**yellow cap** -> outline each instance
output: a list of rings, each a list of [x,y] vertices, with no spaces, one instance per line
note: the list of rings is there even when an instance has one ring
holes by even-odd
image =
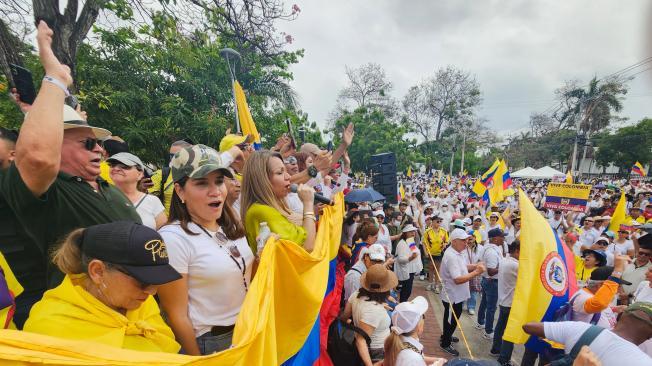
[[[245,135],[245,136],[234,134],[227,134],[221,141],[219,147],[219,152],[224,152],[228,150],[234,146],[246,142],[251,143],[252,139],[250,135]]]

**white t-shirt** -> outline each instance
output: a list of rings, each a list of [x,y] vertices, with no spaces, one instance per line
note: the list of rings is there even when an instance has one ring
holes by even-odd
[[[252,265],[254,257],[245,237],[231,241],[226,238],[221,230],[209,237],[200,227],[193,223],[188,223],[188,229],[200,235],[187,235],[177,222],[163,227],[159,231],[165,242],[169,257],[169,262],[179,273],[188,275],[188,315],[193,325],[196,337],[210,331],[213,326],[228,326],[234,324],[238,315],[246,294],[243,277],[249,287]],[[240,253],[240,258],[236,258],[239,268],[230,254],[229,248],[234,245]],[[223,239],[224,244],[219,245],[215,235]],[[244,277],[241,269],[245,269]]]
[[[425,361],[423,355],[412,350],[407,348],[400,351],[396,359],[395,366],[427,366]],[[423,345],[417,340],[411,337],[405,336],[400,336],[401,340],[406,343],[409,343],[415,347],[420,351],[423,351]]]
[[[369,335],[371,340],[370,347],[372,349],[380,349],[384,348],[384,341],[389,336],[390,332],[391,319],[387,311],[383,305],[373,301],[366,301],[367,297],[358,298],[358,291],[356,291],[348,299],[352,306],[352,313],[354,325],[359,326],[361,321],[370,326],[374,327],[374,331]]]
[[[485,245],[485,248],[482,255],[482,260],[485,264],[487,269],[499,269],[500,262],[502,257],[501,253],[501,249],[497,245],[489,243]],[[485,278],[496,279],[498,274],[492,276],[488,275],[488,270],[481,275]]]
[[[585,312],[584,308],[585,302],[594,296],[594,295],[584,288],[579,290],[573,303],[573,314],[572,321],[582,321],[580,322],[590,323],[594,315]],[[612,310],[610,306],[606,306],[608,307],[602,311],[599,319],[596,325],[600,326],[606,329],[613,329],[617,321],[616,314]]]
[[[303,215],[303,204],[299,198],[297,193],[289,192],[285,199],[287,204],[291,211],[292,211],[301,215]]]
[[[391,253],[392,249],[392,243],[390,239],[390,235],[388,227],[384,224],[381,223],[380,226],[381,226],[381,230],[379,230],[378,235],[376,242],[376,244],[380,244],[381,245],[385,248],[386,252],[387,253]]]
[[[633,293],[633,303],[638,302],[652,302],[652,289],[649,281],[642,281]]]
[[[154,196],[155,195],[146,194],[142,200],[134,204],[137,212],[141,218],[142,224],[156,230],[156,224],[155,219],[160,213],[165,211],[165,208],[161,202],[158,197]]]
[[[367,268],[362,260],[358,260],[345,275],[343,287],[344,287],[344,298],[348,299],[353,293],[358,291],[361,285],[360,281],[362,274],[366,272]]]
[[[624,243],[618,243],[618,242],[614,240],[612,244],[613,248],[613,251],[615,255],[627,255],[627,250],[632,250],[632,252],[635,248],[632,240],[627,239]]]
[[[652,364],[652,359],[632,343],[620,337],[609,330],[605,329],[591,342],[589,346],[591,350],[601,362],[603,366],[648,366]],[[591,325],[584,322],[569,321],[571,322],[544,322],[544,332],[546,338],[558,343],[564,344],[565,353],[569,354],[574,346],[579,340],[581,336]]]
[[[505,307],[511,307],[513,299],[516,283],[519,264],[517,259],[511,257],[507,257],[501,260],[498,275],[498,305]]]
[[[461,253],[456,251],[453,247],[449,247],[444,253],[440,267],[441,277],[443,285],[447,294],[451,301],[455,304],[465,301],[470,297],[469,283],[455,284],[454,279],[469,274],[464,256],[465,250]]]

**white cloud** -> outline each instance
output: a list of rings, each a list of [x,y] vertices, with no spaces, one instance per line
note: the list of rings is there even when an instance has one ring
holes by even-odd
[[[293,47],[305,49],[305,57],[292,68],[295,78],[292,84],[299,94],[302,109],[323,127],[335,103],[338,92],[345,84],[344,65],[357,66],[369,62],[377,62],[383,66],[395,87],[394,96],[400,99],[410,86],[433,73],[438,68],[451,64],[474,73],[482,86],[484,102],[479,114],[488,118],[490,127],[500,131],[517,130],[527,123],[531,112],[546,110],[552,103],[554,90],[570,79],[587,81],[595,75],[602,76],[621,69],[646,57],[646,23],[650,6],[646,0],[614,1],[609,0],[555,1],[503,1],[499,0],[471,1],[448,0],[444,1],[339,0],[335,1],[296,1],[302,10],[298,20],[280,25],[279,29],[294,35]],[[630,96],[621,115],[635,121],[647,115],[652,96],[652,80],[639,78],[631,83]]]

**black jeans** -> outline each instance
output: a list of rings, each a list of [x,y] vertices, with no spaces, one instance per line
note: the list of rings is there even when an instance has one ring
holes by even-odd
[[[400,285],[401,285],[400,296],[399,302],[403,302],[408,301],[412,291],[413,284],[415,273],[411,273],[408,279],[403,281],[399,281]]]
[[[513,343],[506,341],[502,339],[504,332],[508,319],[510,313],[511,307],[507,307],[499,306],[499,315],[494,331],[494,335],[492,347],[491,352],[496,353],[501,352],[498,361],[499,363],[504,364],[510,361],[513,350]]]
[[[452,336],[457,326],[457,322],[455,317],[450,313],[450,304],[444,301],[442,301],[444,308],[443,331],[440,343],[441,347],[446,347],[450,346],[452,340]],[[453,313],[459,318],[461,315],[463,308],[463,302],[452,305]]]

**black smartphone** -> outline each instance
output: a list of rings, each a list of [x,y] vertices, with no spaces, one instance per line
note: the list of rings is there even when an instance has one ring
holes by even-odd
[[[332,152],[333,150],[333,144],[332,140],[328,142],[327,147],[327,151]]]
[[[16,86],[17,91],[20,96],[20,100],[23,102],[32,105],[36,97],[36,93],[31,72],[25,68],[14,64],[10,64],[10,68],[13,80]]]
[[[71,94],[64,99],[64,103],[72,108],[76,110],[79,104],[78,100],[75,96]]]
[[[291,122],[289,118],[288,118],[285,120],[288,133],[287,131],[287,133],[291,140],[292,148],[295,149],[297,148],[296,141],[293,134],[292,126]]]

